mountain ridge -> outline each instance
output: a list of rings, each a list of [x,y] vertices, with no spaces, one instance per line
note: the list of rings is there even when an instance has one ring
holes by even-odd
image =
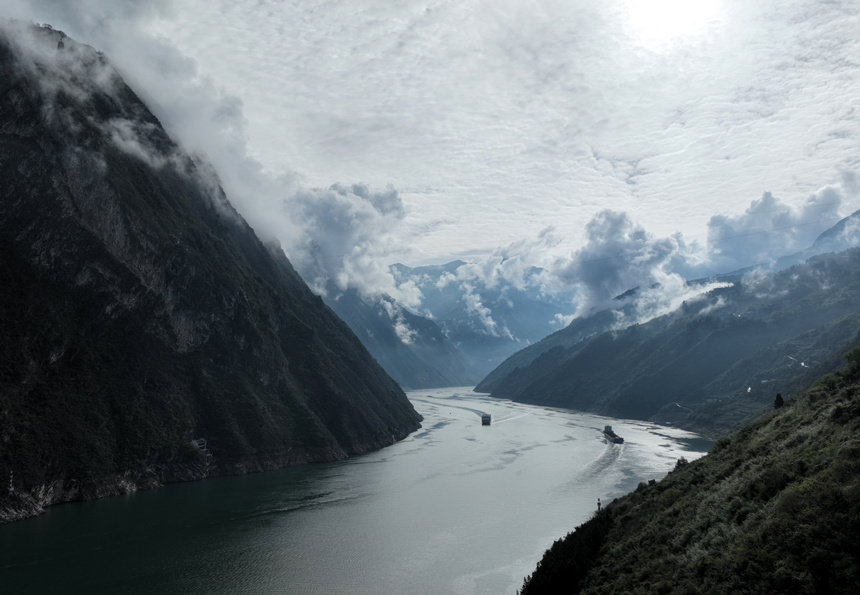
[[[696,430],[714,435],[713,430],[725,431],[723,420],[715,419],[713,428],[702,426],[702,415],[691,414],[690,420],[679,414],[730,396],[735,402],[754,401],[756,413],[765,408],[774,393],[785,389],[807,364],[800,361],[761,371],[771,376],[760,377],[755,385],[755,369],[738,365],[748,359],[782,344],[785,357],[799,355],[790,348],[805,333],[818,332],[818,358],[846,348],[859,330],[854,315],[860,311],[860,249],[850,249],[837,254],[819,254],[798,265],[767,275],[753,275],[684,303],[681,308],[645,323],[612,330],[612,312],[605,311],[592,317],[573,321],[568,327],[514,355],[475,387],[493,396],[537,404],[578,409],[620,417],[669,422],[692,428],[692,416],[698,415]],[[734,384],[717,380],[731,369],[745,370],[748,376],[735,379]],[[843,318],[847,332],[832,333],[828,326]],[[821,338],[840,336],[837,342],[826,348],[821,344]]]
[[[86,499],[214,475],[243,473],[301,463],[336,460],[390,444],[420,427],[420,418],[399,386],[381,368],[346,325],[305,285],[281,250],[263,244],[232,207],[208,167],[186,156],[102,55],[57,31],[5,21],[0,28],[0,238],[2,245],[0,409],[0,476],[10,478],[9,493],[0,493],[0,521],[36,514],[53,503]]]
[[[480,376],[461,351],[434,321],[410,312],[385,295],[375,298],[375,302],[362,298],[356,290],[350,289],[343,292],[329,292],[336,298],[324,297],[325,301],[353,330],[368,350],[391,376],[403,387],[412,389],[475,385]]]

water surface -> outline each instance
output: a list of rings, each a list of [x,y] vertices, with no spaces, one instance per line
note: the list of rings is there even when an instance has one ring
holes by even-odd
[[[422,429],[389,448],[338,463],[306,466],[247,476],[211,479],[91,502],[56,506],[40,517],[0,527],[0,593],[362,594],[367,593],[432,594],[515,593],[550,544],[593,515],[598,497],[606,502],[635,488],[639,482],[664,476],[681,456],[691,460],[703,454],[710,443],[684,431],[645,423],[611,419],[497,400],[464,388],[412,391],[408,395],[424,419]],[[621,445],[607,444],[600,430],[609,423],[626,441]],[[492,414],[492,426],[481,426],[480,413]]]

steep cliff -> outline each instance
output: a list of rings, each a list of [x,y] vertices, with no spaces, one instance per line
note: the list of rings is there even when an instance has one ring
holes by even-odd
[[[280,249],[264,246],[228,202],[211,171],[184,154],[102,55],[52,29],[0,23],[0,477],[11,481],[0,493],[0,518],[8,520],[32,514],[55,502],[85,499],[214,474],[242,473],[305,462],[334,460],[389,444],[419,427],[420,418],[397,385],[372,358],[345,324],[306,287]]]

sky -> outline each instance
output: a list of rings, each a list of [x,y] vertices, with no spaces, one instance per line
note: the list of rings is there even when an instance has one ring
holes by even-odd
[[[820,232],[860,207],[860,1],[842,0],[602,0],[471,1],[383,0],[6,0],[0,14],[48,24],[106,53],[183,147],[212,161],[230,200],[262,237],[278,241],[307,281],[321,292],[326,281],[394,295],[407,305],[421,302],[413,286],[396,284],[386,267],[398,261],[412,266],[466,259],[484,274],[516,277],[533,265],[547,268],[554,284],[583,285],[592,302],[632,286],[733,270],[806,248]]]

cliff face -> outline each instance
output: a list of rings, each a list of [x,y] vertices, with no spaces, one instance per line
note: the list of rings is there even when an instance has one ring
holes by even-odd
[[[150,112],[101,55],[53,30],[1,23],[0,36],[0,477],[12,480],[0,493],[0,517],[6,520],[28,515],[54,502],[90,498],[215,474],[242,473],[299,463],[334,460],[389,444],[419,427],[420,418],[396,383],[373,360],[345,324],[307,288],[280,250],[264,246],[228,202],[212,173],[180,151]]]

